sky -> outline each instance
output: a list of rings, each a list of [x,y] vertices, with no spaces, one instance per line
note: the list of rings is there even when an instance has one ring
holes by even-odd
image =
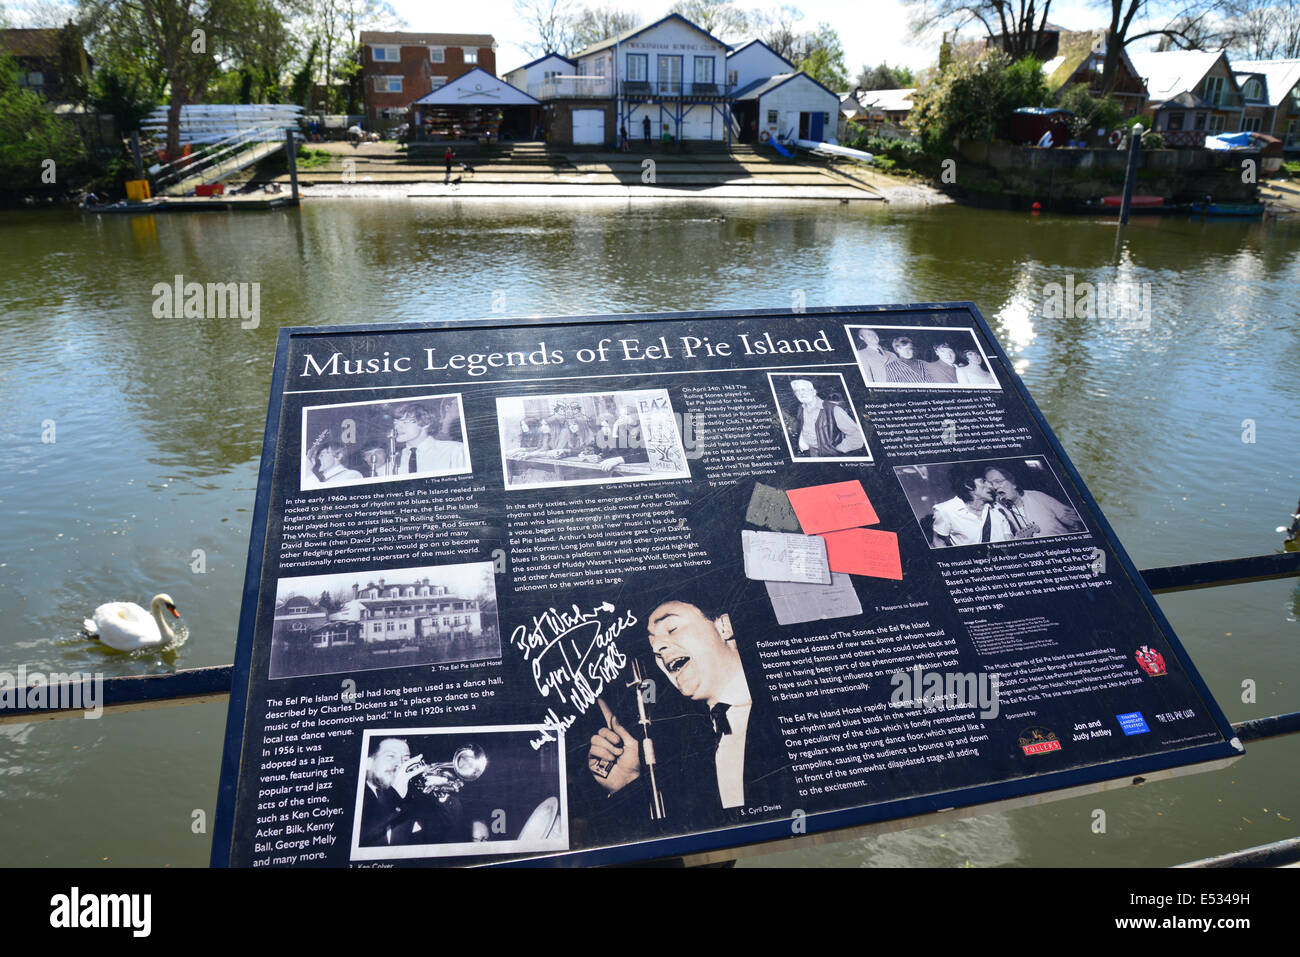
[[[819,22],[828,22],[839,32],[850,74],[855,75],[864,64],[876,65],[882,62],[918,69],[937,63],[940,33],[917,38],[907,26],[912,9],[900,0],[785,0],[804,12],[800,26],[811,32]],[[491,33],[498,43],[497,58],[498,73],[504,73],[530,60],[520,45],[533,38],[527,27],[516,17],[511,0],[478,0],[470,4],[430,4],[425,0],[389,0],[412,32]],[[1109,18],[1109,3],[1092,0],[1052,0],[1050,21],[1072,29],[1103,26]],[[613,7],[637,11],[645,25],[665,15],[674,0],[610,0]],[[739,0],[741,9],[772,9],[782,4],[757,0]],[[972,40],[982,35],[982,29],[969,25],[960,36]]]

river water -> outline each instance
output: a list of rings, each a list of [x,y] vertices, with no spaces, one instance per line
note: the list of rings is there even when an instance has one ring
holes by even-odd
[[[308,200],[300,211],[109,218],[49,210],[0,213],[0,669],[139,674],[232,661],[277,327],[422,319],[973,300],[989,321],[1138,567],[1272,553],[1300,493],[1300,223],[1137,219],[1118,240],[1113,222],[960,208],[718,203],[503,204],[379,199]],[[0,726],[0,843],[5,864],[197,866],[207,864],[226,709],[218,703],[81,720]],[[753,865],[1168,865],[1300,834],[1300,738],[1258,743],[1229,770],[751,859]],[[1291,580],[1166,596],[1159,601],[1231,721],[1300,709],[1300,594]],[[175,653],[135,657],[108,652],[78,636],[81,619],[104,600],[148,601],[159,590],[173,595],[189,633]],[[155,318],[153,287],[180,274],[188,281],[260,283],[260,322]],[[1151,323],[1045,315],[1045,285],[1072,281],[1147,284]]]

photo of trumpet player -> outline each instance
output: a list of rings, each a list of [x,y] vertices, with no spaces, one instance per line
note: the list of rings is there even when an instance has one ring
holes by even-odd
[[[444,394],[357,403],[303,408],[300,486],[303,490],[339,487],[470,473],[471,465],[464,432],[462,395]]]
[[[632,635],[626,652],[631,660],[622,681],[633,693],[596,701],[603,723],[588,740],[587,767],[595,784],[620,806],[619,817],[646,813],[650,819],[705,825],[735,819],[742,807],[751,815],[788,810],[795,794],[789,760],[770,703],[755,694],[746,676],[741,647],[754,638],[737,614],[742,602],[710,599],[708,590],[666,593],[646,609],[644,635]],[[726,595],[725,588],[711,590],[716,597]]]
[[[543,734],[543,726],[509,725],[459,728],[412,728],[368,730],[363,734],[350,855],[353,861],[509,854],[569,849],[568,806],[563,780],[563,735]],[[549,738],[534,749],[533,740]]]

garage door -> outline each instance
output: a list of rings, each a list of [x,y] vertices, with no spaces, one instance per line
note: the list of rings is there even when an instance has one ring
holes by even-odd
[[[713,140],[714,112],[711,108],[701,107],[695,107],[683,117],[682,127],[682,138],[689,140]]]
[[[574,110],[572,114],[573,132],[573,141],[574,145],[587,144],[603,144],[605,140],[605,110]]]

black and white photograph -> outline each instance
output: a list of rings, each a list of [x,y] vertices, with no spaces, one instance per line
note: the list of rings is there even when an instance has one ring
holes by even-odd
[[[785,435],[790,456],[793,461],[846,461],[869,462],[873,460],[861,420],[850,399],[843,376],[838,373],[769,373],[768,377]]]
[[[593,393],[507,397],[496,399],[505,488],[533,488],[691,478],[686,452],[667,389],[647,389]]]
[[[874,389],[904,388],[909,389],[977,389],[1000,390],[1001,386],[993,372],[987,355],[972,328],[939,328],[924,326],[870,326],[846,325],[845,329],[855,354],[860,371],[867,386]]]
[[[358,571],[338,574],[282,579],[278,582],[271,642],[269,677],[273,679],[497,658],[502,654],[492,562]]]
[[[349,404],[308,407],[302,411],[302,453],[300,486],[303,490],[331,488],[470,473],[472,469],[465,433],[463,404],[460,394],[443,394]]]
[[[950,547],[1055,537],[1088,531],[1057,477],[1042,457],[1022,457],[963,462],[901,466],[893,469],[930,548]]]
[[[564,731],[536,725],[488,726],[367,730],[363,735],[350,858],[355,861],[563,851],[569,848],[567,791],[564,785]]]

